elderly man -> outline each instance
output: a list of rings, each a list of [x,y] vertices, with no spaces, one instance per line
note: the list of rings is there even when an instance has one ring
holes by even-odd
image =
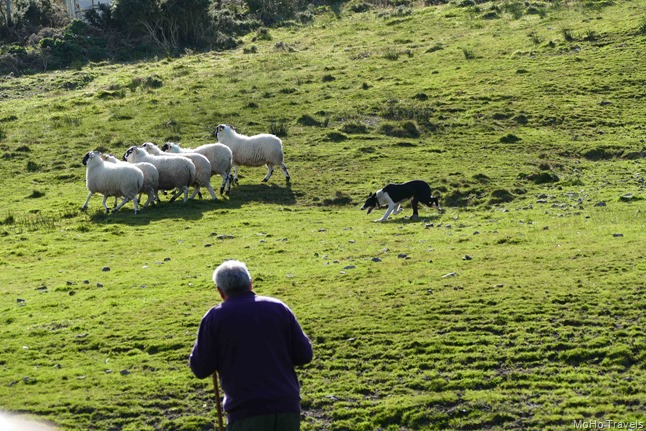
[[[198,378],[205,378],[218,371],[225,396],[224,409],[228,414],[228,431],[298,431],[300,427],[300,387],[294,367],[309,363],[313,357],[312,346],[291,310],[282,302],[274,298],[259,296],[252,292],[252,279],[244,263],[233,260],[223,262],[214,272],[213,279],[223,302],[209,310],[202,319],[199,327],[197,339],[189,359],[190,368]]]

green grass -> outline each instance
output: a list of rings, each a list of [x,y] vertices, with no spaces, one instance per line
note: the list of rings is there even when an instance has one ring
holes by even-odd
[[[364,14],[320,9],[313,25],[273,29],[234,52],[202,54],[129,65],[95,64],[83,69],[0,80],[0,168],[4,188],[0,201],[0,409],[45,417],[66,430],[212,430],[216,412],[210,382],[195,380],[186,364],[200,318],[218,299],[209,277],[224,258],[247,261],[258,293],[276,296],[290,305],[314,343],[315,361],[301,370],[304,430],[571,429],[577,420],[644,421],[646,338],[644,330],[644,126],[644,3],[628,1],[609,6],[595,3],[538,3],[526,8],[515,2],[367,10]],[[117,214],[105,215],[96,196],[85,213],[78,211],[86,196],[82,156],[95,148],[121,155],[130,145],[175,140],[188,147],[214,141],[213,129],[228,122],[247,134],[271,131],[281,135],[293,183],[287,186],[280,170],[263,185],[264,168],[241,167],[240,183],[225,200],[164,203],[134,216],[131,204]],[[358,211],[367,194],[386,184],[416,178],[428,180],[447,211],[420,208],[421,221],[409,221],[410,209],[382,224],[371,222],[383,214]]]

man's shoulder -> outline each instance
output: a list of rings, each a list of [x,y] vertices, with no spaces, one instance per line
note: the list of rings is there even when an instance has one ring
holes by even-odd
[[[276,298],[268,296],[256,295],[255,298],[255,302],[263,302],[279,304],[284,306],[285,304],[280,300]]]

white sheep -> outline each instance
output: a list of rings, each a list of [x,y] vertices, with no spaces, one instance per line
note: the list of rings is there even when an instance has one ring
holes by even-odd
[[[211,165],[211,175],[220,175],[222,179],[220,190],[220,194],[229,194],[231,185],[230,176],[233,158],[231,149],[225,145],[219,143],[211,144],[205,144],[192,149],[188,148],[181,148],[179,143],[168,143],[162,145],[162,150],[169,153],[181,153],[182,155],[186,153],[198,153],[204,155],[209,161]]]
[[[117,211],[131,199],[134,204],[134,211],[136,215],[139,209],[137,195],[143,184],[144,180],[143,172],[137,167],[125,164],[117,164],[106,162],[102,159],[98,151],[91,151],[86,154],[82,160],[83,165],[87,165],[86,174],[86,185],[89,192],[87,199],[81,208],[82,212],[86,210],[89,201],[94,193],[101,193],[103,196],[103,205],[107,213],[111,212],[106,205],[106,201],[109,196],[118,196],[123,197],[123,201],[113,211]]]
[[[272,174],[275,166],[280,166],[284,173],[287,181],[290,181],[290,176],[284,162],[284,157],[282,145],[282,141],[277,136],[270,134],[260,134],[248,136],[237,133],[231,125],[221,124],[216,127],[216,136],[219,142],[229,147],[232,151],[233,157],[234,181],[238,182],[237,171],[239,166],[259,166],[266,165],[268,169],[268,174],[261,180],[264,182],[268,181]]]
[[[211,171],[211,165],[208,159],[204,155],[192,152],[179,154],[163,152],[157,145],[151,142],[146,142],[141,147],[145,149],[150,154],[157,156],[161,155],[170,156],[176,156],[185,157],[191,160],[195,166],[195,176],[194,183],[195,189],[193,193],[190,197],[192,200],[199,192],[201,198],[200,187],[206,187],[214,201],[218,199],[210,183]]]
[[[28,418],[30,417],[10,413],[0,412],[0,430],[5,431],[55,431],[57,428],[52,424],[42,420]]]
[[[155,201],[159,202],[160,200],[158,195],[159,177],[159,173],[156,167],[150,163],[143,162],[141,163],[133,163],[132,165],[140,169],[144,175],[144,182],[139,192],[139,201],[141,201],[141,193],[145,193],[147,196],[147,200],[143,207],[145,208],[150,204],[154,205]],[[113,163],[128,163],[117,159],[116,157],[110,154],[102,154],[101,156],[103,160]]]
[[[195,166],[191,160],[183,157],[176,157],[164,155],[156,156],[149,154],[145,149],[135,146],[131,146],[123,156],[123,160],[133,163],[147,162],[153,164],[157,169],[159,173],[159,186],[158,190],[172,190],[178,187],[179,191],[171,197],[170,202],[174,201],[180,194],[184,193],[184,202],[188,201],[188,187],[194,183],[195,175]]]

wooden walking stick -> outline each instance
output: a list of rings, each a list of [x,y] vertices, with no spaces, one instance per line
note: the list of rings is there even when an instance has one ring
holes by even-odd
[[[223,420],[222,405],[220,397],[218,380],[217,375],[217,371],[212,374],[213,382],[216,400],[216,405],[218,420],[216,429],[220,431],[225,431]]]

